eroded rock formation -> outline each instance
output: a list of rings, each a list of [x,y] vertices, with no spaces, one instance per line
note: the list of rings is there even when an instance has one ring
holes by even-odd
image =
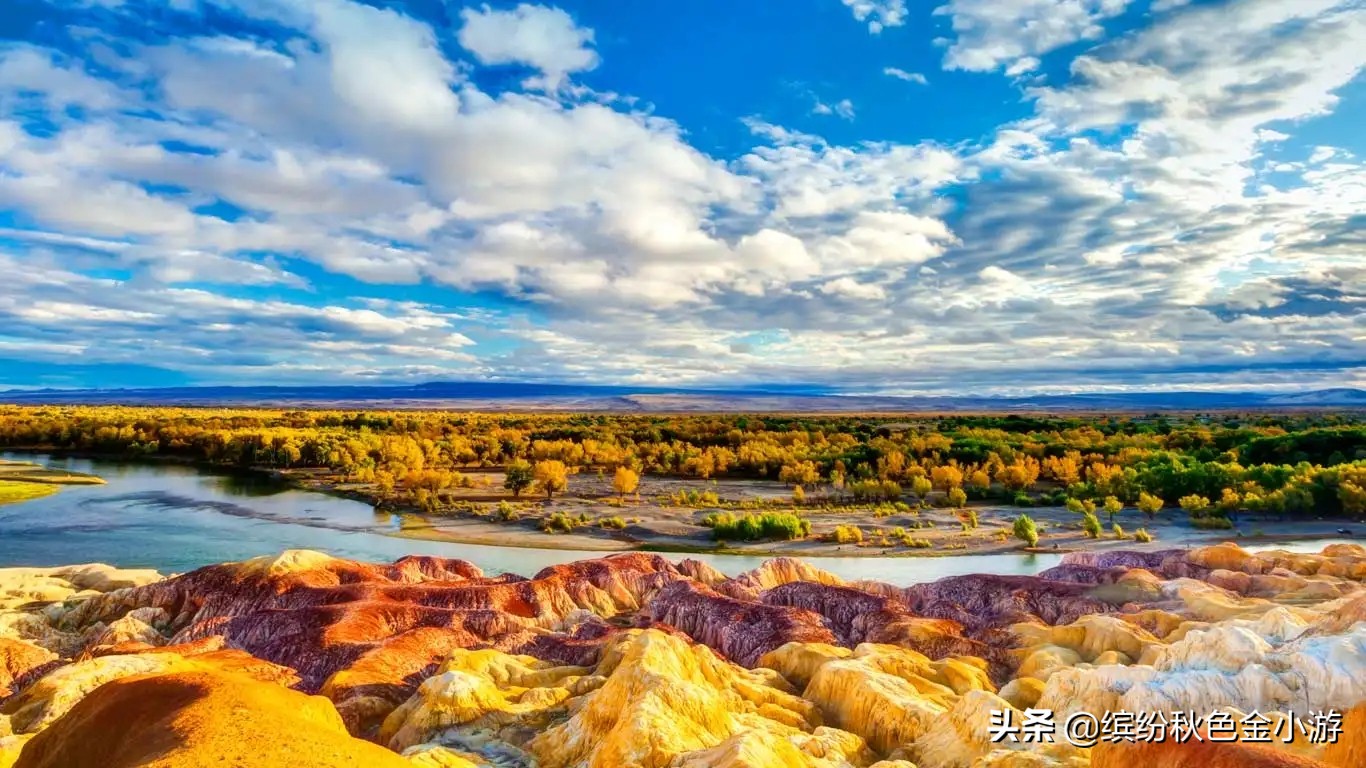
[[[1366,549],[1337,546],[1316,554],[1252,553],[1227,545],[1190,551],[1077,553],[1038,576],[961,576],[909,587],[843,580],[797,559],[779,559],[731,579],[702,563],[631,553],[547,568],[531,577],[488,575],[465,561],[413,556],[385,566],[296,551],[166,578],[99,567],[0,572],[0,766],[199,766],[220,753],[245,765],[364,765],[700,768],[704,766],[852,768],[1082,768],[1086,766],[1358,766],[1366,733]],[[1222,744],[1108,744],[1092,749],[990,740],[992,714],[1034,707],[1057,713],[1124,711],[1261,712],[1280,722],[1288,711],[1352,710],[1339,744],[1277,743],[1253,750]]]

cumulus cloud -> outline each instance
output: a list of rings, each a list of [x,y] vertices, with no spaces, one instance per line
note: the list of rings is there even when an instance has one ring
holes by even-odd
[[[539,70],[540,76],[526,81],[525,85],[530,88],[554,90],[562,86],[570,74],[595,69],[600,59],[592,47],[594,35],[592,30],[578,26],[570,15],[562,9],[523,3],[508,11],[495,10],[486,5],[480,9],[464,8],[460,13],[462,24],[458,37],[461,46],[472,53],[480,63],[488,65],[519,64]]]
[[[855,116],[855,109],[851,100],[846,98],[839,101],[833,104],[829,104],[822,101],[818,100],[812,110],[813,114],[826,116],[833,115],[846,120],[853,120]]]
[[[955,38],[950,41],[944,59],[944,68],[974,71],[990,71],[1006,65],[1014,76],[1038,66],[1037,56],[1078,40],[1099,39],[1104,32],[1102,22],[1123,12],[1130,0],[950,0],[933,11],[936,16],[949,16]]]
[[[1302,121],[1329,116],[1366,63],[1360,9],[1328,0],[1238,0],[1216,8],[1170,4],[1135,30],[1107,41],[1099,36],[1124,6],[1115,2],[1025,2],[988,9],[962,0],[944,6],[955,32],[945,63],[1017,78],[1026,117],[954,143],[915,138],[913,123],[894,140],[845,140],[863,125],[804,117],[806,131],[751,116],[746,148],[721,156],[665,113],[569,83],[598,65],[593,33],[554,7],[468,8],[454,25],[346,0],[203,0],[215,13],[163,23],[150,0],[130,0],[100,13],[134,14],[147,25],[90,25],[60,41],[0,46],[0,208],[13,214],[0,231],[0,294],[0,355],[57,365],[77,354],[90,365],[149,365],[204,381],[424,379],[489,376],[632,382],[818,381],[855,389],[1006,390],[1077,386],[1186,386],[1360,381],[1364,177],[1350,141],[1297,141]],[[473,66],[521,65],[536,73],[518,87],[490,93]],[[904,4],[845,1],[875,31],[905,23]],[[1066,77],[1042,79],[1040,58],[1075,43]],[[914,73],[887,66],[885,75],[919,83]]]
[[[855,19],[861,22],[867,22],[869,31],[874,34],[878,34],[888,27],[898,27],[905,23],[907,12],[905,0],[842,0],[843,4],[851,10]]]

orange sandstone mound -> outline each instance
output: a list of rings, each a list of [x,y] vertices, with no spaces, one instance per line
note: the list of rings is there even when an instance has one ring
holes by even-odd
[[[225,768],[233,767],[272,768],[411,768],[411,764],[391,751],[349,736],[330,701],[230,673],[197,671],[125,678],[104,684],[86,696],[61,719],[28,741],[14,768]]]

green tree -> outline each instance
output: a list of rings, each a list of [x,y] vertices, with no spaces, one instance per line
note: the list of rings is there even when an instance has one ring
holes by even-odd
[[[504,488],[513,492],[515,498],[519,496],[522,491],[529,487],[535,479],[531,465],[525,461],[517,460],[508,465],[505,473]]]
[[[1026,543],[1031,548],[1037,546],[1039,538],[1036,526],[1033,520],[1027,515],[1023,514],[1016,518],[1013,524],[1013,532],[1015,537]]]

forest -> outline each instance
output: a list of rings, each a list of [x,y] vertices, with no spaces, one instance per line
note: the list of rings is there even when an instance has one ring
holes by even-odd
[[[604,470],[633,489],[636,475],[688,478],[767,478],[789,484],[798,498],[819,493],[855,502],[882,503],[912,498],[960,506],[968,500],[992,499],[1019,506],[1066,505],[1088,510],[1131,504],[1146,512],[1178,507],[1215,525],[1241,511],[1281,515],[1366,516],[1366,427],[1358,415],[1315,412],[1117,415],[819,415],[529,414],[402,411],[291,410],[85,406],[53,407],[0,406],[0,446],[134,458],[165,457],[194,462],[269,469],[322,468],[348,482],[369,484],[377,498],[420,499],[424,507],[440,507],[443,489],[468,486],[472,469],[507,471],[507,489],[563,490],[565,474]]]

